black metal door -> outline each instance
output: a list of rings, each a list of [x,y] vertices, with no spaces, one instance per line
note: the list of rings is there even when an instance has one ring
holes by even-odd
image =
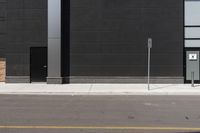
[[[31,57],[30,61],[31,77],[31,82],[46,82],[47,72],[47,48],[45,47],[33,47],[35,48],[31,48],[31,53],[30,51]]]

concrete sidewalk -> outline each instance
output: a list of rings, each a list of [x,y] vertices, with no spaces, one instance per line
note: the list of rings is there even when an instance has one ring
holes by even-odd
[[[44,83],[40,83],[36,84],[37,83],[31,84],[10,84],[0,83],[0,94],[4,94],[35,95],[200,95],[200,85],[194,85],[196,86],[192,88],[190,84],[153,84],[151,85],[151,89],[149,92],[146,84],[74,84],[54,85],[48,85]]]

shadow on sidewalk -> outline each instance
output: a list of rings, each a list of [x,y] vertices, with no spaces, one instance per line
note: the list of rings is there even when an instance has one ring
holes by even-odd
[[[163,89],[170,87],[175,87],[177,85],[173,84],[169,84],[171,85],[165,85],[157,87],[155,87],[151,85],[150,90],[154,90]]]

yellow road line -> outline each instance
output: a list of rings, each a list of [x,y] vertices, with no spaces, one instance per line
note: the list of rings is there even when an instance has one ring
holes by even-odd
[[[144,127],[140,126],[142,127],[132,126],[0,126],[0,129],[77,129],[94,130],[164,130],[181,131],[200,131],[200,128],[184,127]]]

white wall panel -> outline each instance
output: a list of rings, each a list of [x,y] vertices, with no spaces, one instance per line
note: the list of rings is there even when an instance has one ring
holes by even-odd
[[[185,40],[185,47],[200,47],[200,40]]]
[[[190,1],[186,0],[185,3],[185,25],[200,25],[200,0],[196,0]]]
[[[186,27],[185,30],[185,38],[200,38],[200,27]]]

